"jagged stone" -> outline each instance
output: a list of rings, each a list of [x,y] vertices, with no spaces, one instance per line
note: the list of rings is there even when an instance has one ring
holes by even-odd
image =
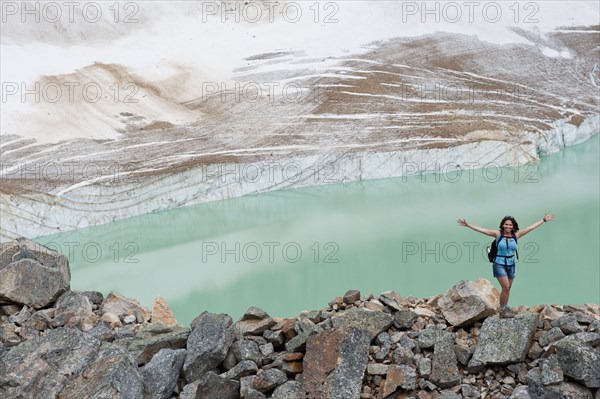
[[[469,361],[472,356],[474,352],[474,348],[469,347],[463,344],[458,344],[454,346],[454,351],[456,355],[458,360],[463,366],[467,366]]]
[[[160,330],[144,329],[140,329],[139,333],[130,337],[115,339],[113,343],[126,349],[134,358],[139,366],[145,364],[157,353],[162,349],[181,349],[186,347],[186,342],[190,334],[190,329],[177,326],[171,328],[167,328]]]
[[[369,363],[367,366],[367,374],[372,375],[386,375],[387,371],[388,371],[389,365],[378,363]]]
[[[368,362],[369,345],[371,340],[371,335],[366,329],[357,327],[348,327],[343,329],[325,331],[318,335],[312,336],[307,340],[306,354],[304,359],[303,386],[309,397],[328,399],[343,399],[359,397],[365,370]]]
[[[196,318],[193,324],[193,329],[187,341],[187,354],[183,368],[186,380],[189,382],[196,380],[207,371],[213,369],[223,362],[234,339],[233,320],[227,315],[204,312],[203,314]]]
[[[433,347],[438,341],[445,340],[452,337],[451,333],[441,330],[426,329],[418,333],[417,342],[421,349],[428,349]]]
[[[543,359],[540,363],[540,378],[543,385],[557,384],[563,381],[563,372],[560,367],[557,356],[555,354],[551,354],[547,359]]]
[[[554,327],[542,334],[538,341],[541,347],[545,347],[552,343],[553,343],[565,337],[565,335],[559,327]]]
[[[68,381],[68,377],[81,374],[94,360],[100,347],[100,341],[76,329],[64,328],[59,328],[49,331],[38,339],[27,341],[13,348],[0,357],[0,394],[4,390],[7,398],[53,398],[57,396]]]
[[[25,238],[20,238],[8,243],[0,244],[0,304],[9,304],[13,303],[25,305],[38,309],[43,308],[55,301],[59,296],[70,288],[70,272],[67,258],[57,252]]]
[[[140,312],[143,318],[143,321],[149,321],[151,316],[150,311],[141,305],[137,300],[129,298],[117,293],[111,292],[104,300],[100,308],[99,314],[111,313],[122,319],[129,315],[135,315],[136,312]]]
[[[567,314],[557,319],[552,325],[556,324],[556,327],[560,328],[566,335],[578,333],[583,331],[575,316],[571,314]]]
[[[276,387],[283,384],[283,383],[287,382],[287,375],[282,371],[274,368],[266,370],[261,370],[256,374],[255,378],[252,383],[252,388],[256,390],[264,393],[268,392],[272,390]]]
[[[256,363],[250,360],[243,360],[232,368],[226,372],[219,375],[223,378],[227,379],[238,380],[243,377],[251,375],[256,374],[258,370]]]
[[[236,335],[240,340],[245,335],[258,335],[262,334],[277,323],[262,309],[255,307],[250,307],[245,313],[239,321],[235,323],[234,327]]]
[[[418,360],[417,364],[418,370],[420,375],[425,378],[429,378],[431,373],[432,367],[432,363],[431,359],[427,358],[422,358]]]
[[[488,281],[484,279],[479,279],[475,282],[467,281],[461,281],[450,289],[447,293],[439,298],[437,303],[447,321],[454,326],[465,326],[494,314],[499,301],[499,291]]]
[[[248,340],[243,340],[239,341],[236,341],[230,346],[238,362],[245,360],[249,360],[253,361],[256,365],[261,366],[262,364],[263,355],[261,353],[258,345],[256,342]]]
[[[531,398],[532,399],[561,399],[565,398],[580,399],[592,399],[592,394],[590,390],[580,385],[568,382],[563,382],[558,384],[546,385],[541,384],[540,369],[536,368],[529,371],[527,375],[529,384],[528,387],[528,392]]]
[[[150,323],[161,324],[170,327],[178,325],[177,321],[165,298],[158,296],[155,300],[152,307],[151,313]]]
[[[212,371],[209,371],[198,380],[191,384],[186,385],[184,388],[184,394],[179,398],[188,399],[236,399],[240,398],[240,383],[237,381],[223,378]]]
[[[528,388],[529,387],[525,386],[520,385],[522,386],[517,386],[513,391],[509,399],[532,399],[530,395],[529,396]]]
[[[522,362],[529,351],[535,329],[537,325],[538,317],[537,313],[523,312],[512,318],[501,319],[496,316],[486,319],[483,324],[475,351],[468,365],[469,369],[479,369],[486,365],[503,365],[514,363]]]
[[[94,316],[92,309],[92,304],[87,297],[83,293],[71,291],[65,291],[57,300],[54,306],[56,309],[56,315],[67,312],[73,312],[77,316],[82,318]]]
[[[98,355],[85,371],[84,373],[69,381],[57,396],[62,399],[101,398],[107,398],[138,399],[144,396],[144,386],[142,378],[135,363],[131,357],[125,350],[110,343],[102,343]]]
[[[387,376],[384,383],[382,392],[383,398],[389,397],[393,393],[399,388],[409,391],[416,389],[416,381],[417,377],[415,368],[407,365],[390,365],[387,371]]]
[[[400,310],[409,305],[410,303],[408,300],[399,294],[393,291],[386,291],[379,296],[379,301],[391,308],[395,310]]]
[[[280,331],[265,330],[263,333],[263,337],[268,341],[273,344],[274,348],[278,348],[282,346],[285,340],[284,332]]]
[[[176,350],[168,349],[160,349],[152,358],[141,370],[141,374],[143,379],[145,390],[145,399],[169,399],[171,396],[176,386],[181,368],[182,368],[185,357],[185,349]]]
[[[396,328],[403,329],[410,329],[416,320],[417,320],[418,316],[415,312],[408,310],[401,310],[396,312],[394,316],[394,324]]]
[[[460,384],[460,375],[458,369],[457,357],[454,351],[453,339],[449,333],[444,340],[443,338],[434,344],[434,352],[432,360],[432,370],[429,378],[431,382],[442,388],[449,388],[454,386]]]
[[[360,300],[361,294],[360,296],[360,291],[356,290],[349,290],[344,294],[343,299],[343,301],[347,304],[352,304],[355,302]]]
[[[556,352],[560,366],[565,375],[574,379],[580,382],[589,388],[600,388],[600,352],[589,345],[573,336],[567,336],[556,343]]]
[[[271,397],[273,399],[305,399],[305,398],[301,383],[298,381],[288,381],[283,384],[277,387],[274,391]]]
[[[387,332],[382,332],[376,337],[375,342],[379,347],[380,349],[374,356],[377,361],[381,361],[385,359],[389,353],[391,346],[391,338]]]
[[[346,329],[350,327],[357,327],[366,330],[369,334],[371,341],[380,333],[388,329],[394,321],[394,317],[388,313],[380,312],[376,312],[362,308],[353,308],[335,316],[331,320],[334,329]]]

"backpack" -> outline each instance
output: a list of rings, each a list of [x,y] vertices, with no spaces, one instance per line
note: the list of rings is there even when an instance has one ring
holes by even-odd
[[[490,246],[487,247],[487,252],[489,262],[493,263],[495,259],[497,256],[498,248],[498,244],[504,236],[500,233],[498,238],[494,239]],[[511,237],[515,240],[515,243],[517,243],[517,239],[516,236]],[[519,259],[518,253],[517,249],[516,254],[517,259]]]

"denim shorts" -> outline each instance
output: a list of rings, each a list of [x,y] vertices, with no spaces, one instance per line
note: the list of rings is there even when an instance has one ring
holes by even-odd
[[[514,279],[515,277],[515,269],[516,265],[515,264],[511,265],[502,265],[495,263],[493,263],[493,276],[497,278],[498,277],[507,277],[510,279]]]

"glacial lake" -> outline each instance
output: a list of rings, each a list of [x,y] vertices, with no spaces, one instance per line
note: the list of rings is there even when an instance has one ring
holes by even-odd
[[[331,299],[357,288],[363,294],[393,290],[405,296],[425,297],[444,292],[460,280],[488,279],[499,287],[485,256],[485,248],[492,239],[456,224],[456,219],[463,217],[473,224],[487,228],[497,228],[503,215],[513,215],[522,228],[541,219],[546,211],[555,213],[556,218],[520,239],[517,272],[509,305],[600,303],[600,185],[599,134],[586,142],[542,158],[539,164],[508,168],[489,168],[371,181],[353,182],[259,194],[146,215],[95,227],[37,238],[36,241],[57,249],[69,257],[72,274],[71,288],[75,290],[117,291],[150,307],[156,295],[165,297],[180,323],[185,325],[204,310],[227,313],[237,320],[249,306],[259,306],[272,316],[291,317],[302,311],[324,308]]]

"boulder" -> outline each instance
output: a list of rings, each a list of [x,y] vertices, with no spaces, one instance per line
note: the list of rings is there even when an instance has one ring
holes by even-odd
[[[176,386],[181,368],[182,368],[185,357],[185,349],[176,350],[168,349],[161,349],[141,370],[141,374],[143,379],[145,390],[145,398],[150,399],[169,399],[171,396]]]
[[[117,293],[111,292],[104,300],[100,308],[100,314],[109,313],[113,314],[122,319],[129,315],[141,316],[142,320],[138,320],[139,323],[150,321],[151,314],[149,310],[141,305],[137,300],[128,298]]]
[[[237,337],[240,338],[245,335],[260,335],[271,327],[277,323],[262,309],[255,307],[250,307],[241,318],[234,326],[235,332]]]
[[[416,389],[416,383],[417,377],[415,368],[407,365],[390,365],[387,371],[387,376],[384,382],[382,394],[384,398],[389,396],[399,388],[409,391]]]
[[[146,324],[139,330],[138,334],[131,337],[116,339],[113,343],[127,350],[133,357],[139,366],[148,363],[154,355],[162,349],[173,349],[173,350],[185,348],[187,339],[190,334],[190,329],[177,326],[169,328],[155,329],[152,324]]]
[[[394,317],[388,313],[373,311],[362,308],[353,308],[349,310],[338,314],[331,318],[334,329],[348,329],[352,327],[363,329],[369,332],[370,340],[372,340],[378,335],[389,328],[394,321]]]
[[[167,302],[163,297],[159,296],[155,300],[152,307],[151,313],[151,317],[150,321],[154,324],[161,324],[166,326],[171,327],[178,325],[177,321],[174,315]]]
[[[528,388],[528,392],[531,399],[564,399],[568,398],[577,399],[592,399],[593,397],[590,390],[580,385],[569,382],[562,382],[558,384],[544,385],[541,380],[540,370],[537,368],[530,370],[527,374],[527,378],[529,383]]]
[[[205,312],[194,320],[193,324],[193,329],[187,341],[187,355],[183,368],[186,380],[191,382],[199,378],[208,371],[215,368],[221,364],[225,358],[230,347],[235,339],[234,335],[233,322],[230,316],[223,314],[216,314]]]
[[[76,329],[64,328],[59,328],[49,331],[38,339],[27,341],[13,348],[0,357],[0,393],[5,393],[7,398],[56,398],[67,382],[69,377],[82,374],[96,358],[101,342],[91,336]]]
[[[454,351],[454,342],[450,333],[446,333],[447,335],[443,338],[437,341],[434,346],[434,352],[432,360],[432,370],[429,380],[441,388],[449,388],[454,386],[460,384],[460,374],[459,374],[457,357]]]
[[[524,312],[519,314],[513,318],[502,319],[495,316],[486,319],[482,327],[477,345],[468,366],[472,369],[481,369],[485,365],[503,365],[514,363],[522,362],[525,358],[530,348],[538,320],[538,313]]]
[[[83,373],[77,375],[62,389],[57,397],[64,399],[101,398],[138,399],[143,397],[144,387],[143,381],[135,362],[125,350],[109,343],[103,343],[96,358]]]
[[[304,369],[302,382],[304,390],[309,397],[328,399],[338,399],[359,398],[363,379],[368,362],[371,334],[366,328],[352,327],[341,329],[326,330],[320,334],[309,337],[306,346],[306,354],[304,358]]]
[[[461,281],[454,286],[445,294],[438,299],[438,305],[447,321],[454,326],[466,326],[485,318],[494,314],[498,305],[500,293],[488,280],[483,279],[479,279],[475,282],[469,281]]]
[[[567,336],[556,343],[556,352],[560,366],[565,375],[574,379],[580,382],[589,388],[600,388],[600,352],[587,343],[574,336]]]
[[[67,258],[57,252],[25,238],[19,238],[14,241],[0,245],[0,304],[9,304],[13,303],[25,305],[38,309],[46,307],[53,302],[70,287],[70,272]]]

